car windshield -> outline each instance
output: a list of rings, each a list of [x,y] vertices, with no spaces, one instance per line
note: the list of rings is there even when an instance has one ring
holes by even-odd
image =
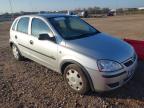
[[[63,38],[68,40],[82,38],[94,35],[95,34],[99,33],[99,31],[95,29],[95,28],[91,26],[87,23],[78,17],[72,16],[65,16],[63,17],[56,17],[47,19],[50,21],[50,22],[58,32]]]

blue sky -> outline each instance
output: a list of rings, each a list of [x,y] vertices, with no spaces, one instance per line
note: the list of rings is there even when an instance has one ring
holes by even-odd
[[[70,9],[81,8],[85,8],[93,6],[105,7],[112,8],[135,7],[144,7],[144,0],[11,0],[12,2],[13,10],[14,12],[25,11],[35,11],[52,10],[57,10]],[[0,7],[0,13],[9,12],[10,12],[10,9],[9,0],[1,0]]]

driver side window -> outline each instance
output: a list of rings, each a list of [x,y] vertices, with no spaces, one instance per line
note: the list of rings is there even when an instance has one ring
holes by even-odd
[[[33,18],[32,21],[31,29],[31,33],[33,36],[38,38],[40,34],[46,34],[49,33],[47,34],[52,33],[50,29],[47,25],[46,23],[41,20],[37,18]]]

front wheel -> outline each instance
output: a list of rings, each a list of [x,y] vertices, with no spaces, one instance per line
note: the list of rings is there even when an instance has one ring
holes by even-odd
[[[89,85],[88,81],[82,69],[78,66],[74,64],[70,64],[72,65],[68,65],[64,71],[64,78],[68,86],[74,91],[81,94],[84,94],[88,92],[90,88]]]
[[[14,56],[15,59],[19,61],[22,60],[23,60],[23,58],[21,54],[20,53],[20,52],[15,44],[13,44],[12,47],[12,52]]]

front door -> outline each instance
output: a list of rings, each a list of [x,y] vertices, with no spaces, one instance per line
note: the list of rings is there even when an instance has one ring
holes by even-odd
[[[57,69],[57,52],[58,44],[57,46],[56,42],[49,40],[40,40],[38,39],[39,35],[39,34],[43,34],[46,33],[50,35],[52,34],[52,32],[49,27],[44,20],[37,18],[33,18],[31,22],[31,35],[29,39],[29,47],[31,50],[31,55],[33,59],[39,62],[49,68],[55,70]]]

